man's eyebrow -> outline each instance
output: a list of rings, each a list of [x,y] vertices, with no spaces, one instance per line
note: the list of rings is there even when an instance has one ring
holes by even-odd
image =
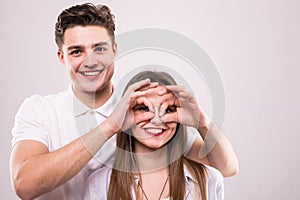
[[[82,50],[83,48],[84,50],[84,46],[80,45],[72,45],[74,46],[70,46],[66,49],[69,51],[76,49]],[[92,44],[92,48],[94,48],[100,46],[108,46],[109,45],[108,42],[98,42],[100,43],[96,43]]]
[[[80,45],[73,45],[75,46],[70,46],[66,49],[69,51],[76,49],[80,49],[78,50],[84,49],[84,47]]]
[[[108,46],[109,45],[108,42],[101,42],[93,44],[92,43],[92,48],[94,48],[100,46]]]

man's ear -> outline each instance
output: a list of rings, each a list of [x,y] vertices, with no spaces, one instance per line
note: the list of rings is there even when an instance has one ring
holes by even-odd
[[[113,51],[115,55],[116,56],[118,52],[118,47],[116,42],[114,42],[113,47]]]
[[[63,52],[60,50],[58,50],[57,53],[58,58],[61,63],[64,64],[65,64]]]

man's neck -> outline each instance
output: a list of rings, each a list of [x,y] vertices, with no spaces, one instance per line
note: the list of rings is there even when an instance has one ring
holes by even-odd
[[[101,89],[100,89],[95,92],[89,92],[75,91],[73,88],[74,93],[79,100],[87,106],[92,109],[95,109],[101,106],[107,102],[112,95],[113,91],[113,86],[111,82],[106,86]]]

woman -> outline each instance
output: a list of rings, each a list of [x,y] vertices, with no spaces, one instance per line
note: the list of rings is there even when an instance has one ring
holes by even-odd
[[[125,200],[134,199],[142,200],[159,199],[171,199],[178,200],[187,199],[216,200],[223,199],[223,178],[220,172],[213,168],[199,164],[191,160],[187,159],[184,155],[186,140],[186,127],[174,121],[166,120],[171,115],[176,115],[179,119],[182,112],[182,102],[193,97],[184,90],[180,89],[171,89],[176,83],[168,73],[160,72],[144,71],[133,77],[126,86],[125,92],[129,86],[135,83],[148,78],[152,82],[158,82],[158,87],[150,87],[144,86],[138,90],[145,92],[132,102],[129,111],[128,117],[133,125],[126,131],[118,133],[117,138],[117,149],[113,170],[107,167],[94,172],[88,179],[85,199],[107,199],[112,200],[121,199]],[[171,90],[175,93],[170,92],[166,95],[162,95],[167,91]]]

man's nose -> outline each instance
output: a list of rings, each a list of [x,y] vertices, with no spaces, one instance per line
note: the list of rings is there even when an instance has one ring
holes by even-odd
[[[92,51],[91,53],[89,53],[85,59],[83,64],[85,68],[91,69],[96,68],[98,64],[97,57]]]
[[[161,106],[154,106],[154,111],[155,109],[154,113],[154,117],[151,119],[151,123],[155,125],[162,125],[163,123],[159,115],[159,107]]]

